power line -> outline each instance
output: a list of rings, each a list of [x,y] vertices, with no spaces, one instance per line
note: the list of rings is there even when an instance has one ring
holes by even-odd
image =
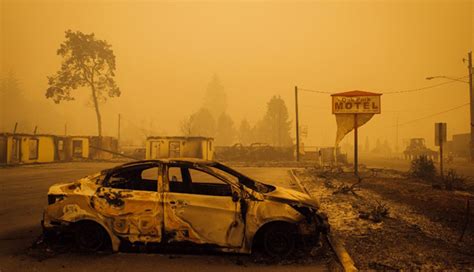
[[[449,81],[444,82],[436,84],[423,87],[419,88],[405,90],[399,91],[383,92],[383,94],[399,94],[415,92],[424,90],[437,87],[448,84],[454,83],[461,79],[465,78],[468,76],[463,76],[463,77],[452,79]]]
[[[298,88],[298,90],[309,92],[317,93],[326,94],[332,94],[332,92],[322,91],[308,89]]]
[[[396,94],[402,94],[415,92],[433,88],[441,86],[448,84],[454,83],[460,80],[461,79],[468,77],[469,76],[462,76],[464,77],[455,78],[451,79],[451,80],[440,83],[419,88],[411,89],[396,91],[382,92],[382,93],[387,95]],[[334,94],[334,92],[323,91],[310,89],[298,88],[298,90],[315,93],[326,94]]]
[[[415,119],[399,124],[397,125],[400,126],[406,125],[408,124],[419,121],[425,119],[433,117],[439,115],[461,108],[465,106],[470,105],[470,103],[464,103],[466,104],[459,105],[455,107],[439,112],[435,113],[419,118]]]

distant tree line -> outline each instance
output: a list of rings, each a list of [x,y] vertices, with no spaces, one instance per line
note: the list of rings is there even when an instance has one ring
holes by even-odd
[[[227,98],[223,87],[218,77],[214,76],[208,86],[203,106],[198,110],[182,121],[180,129],[183,134],[187,136],[197,136],[214,137],[216,146],[229,146],[238,143],[245,145],[256,143],[265,143],[274,146],[289,146],[293,145],[293,141],[291,137],[291,123],[286,105],[283,99],[278,96],[273,96],[267,104],[267,109],[265,114],[262,119],[252,126],[246,119],[242,120],[238,128],[235,127],[234,122],[230,115],[226,112],[227,106]]]
[[[29,121],[34,104],[30,100],[26,98],[22,89],[19,81],[13,71],[10,70],[6,75],[0,75],[0,99],[1,103],[0,108],[0,128],[2,132],[12,132],[14,128],[15,123],[19,123],[20,127],[18,128],[24,132],[33,132],[32,124]],[[25,131],[26,128],[29,131]]]

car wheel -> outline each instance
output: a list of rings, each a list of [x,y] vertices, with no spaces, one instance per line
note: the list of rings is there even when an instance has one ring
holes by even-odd
[[[103,228],[99,224],[91,222],[83,222],[85,223],[80,223],[76,225],[75,234],[75,240],[80,250],[92,252],[97,251],[101,249],[106,245],[107,239],[107,234]]]
[[[296,234],[293,226],[286,224],[275,224],[270,226],[265,232],[263,236],[263,244],[264,250],[267,255],[271,257],[276,257],[283,258],[288,256],[292,254],[294,250],[295,246]]]

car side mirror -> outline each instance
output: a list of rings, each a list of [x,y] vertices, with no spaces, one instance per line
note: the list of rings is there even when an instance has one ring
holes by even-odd
[[[240,198],[239,193],[237,191],[233,191],[232,196],[232,201],[234,202],[238,202]]]

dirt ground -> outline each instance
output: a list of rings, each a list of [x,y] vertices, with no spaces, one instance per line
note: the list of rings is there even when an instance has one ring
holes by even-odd
[[[314,197],[320,200],[321,207],[328,215],[333,232],[340,237],[359,269],[394,270],[474,270],[474,264],[474,203],[472,186],[462,191],[448,191],[433,188],[428,182],[411,178],[407,174],[394,170],[366,171],[361,173],[362,181],[355,188],[354,192],[336,193],[343,185],[350,185],[358,182],[353,173],[332,171],[313,168],[305,168],[296,171],[297,176]],[[467,217],[466,200],[470,197],[470,213]],[[467,219],[469,219],[462,241],[459,241]],[[385,210],[386,216],[382,215]]]

